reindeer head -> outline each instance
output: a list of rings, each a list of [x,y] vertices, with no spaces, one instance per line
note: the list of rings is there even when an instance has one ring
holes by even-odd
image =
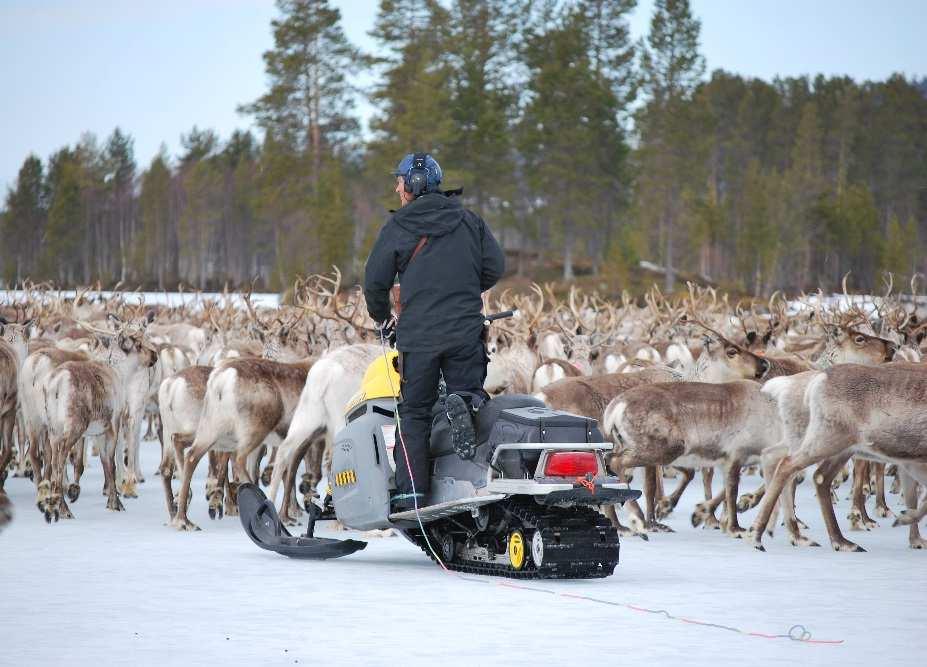
[[[709,382],[725,382],[743,379],[750,379],[761,380],[769,370],[770,364],[765,358],[725,338],[719,334],[713,332],[704,336],[703,341],[703,351],[698,363],[702,373],[699,379]]]
[[[29,334],[29,329],[32,323],[31,319],[21,323],[9,322],[4,318],[0,316],[0,339],[9,344],[20,356],[24,357],[27,349]]]
[[[829,365],[844,363],[853,363],[867,365],[874,365],[891,361],[898,349],[898,345],[887,339],[865,333],[851,327],[827,326],[825,330],[825,345],[819,361]]]

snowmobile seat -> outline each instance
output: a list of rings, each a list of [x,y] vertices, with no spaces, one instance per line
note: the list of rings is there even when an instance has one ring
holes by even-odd
[[[527,407],[545,407],[544,403],[533,396],[519,394],[499,395],[486,402],[476,414],[476,428],[478,444],[482,444],[486,442],[491,434],[493,425],[503,410]],[[435,458],[454,453],[449,423],[444,413],[443,403],[439,400],[433,411],[433,422],[430,441],[429,451],[430,457]]]

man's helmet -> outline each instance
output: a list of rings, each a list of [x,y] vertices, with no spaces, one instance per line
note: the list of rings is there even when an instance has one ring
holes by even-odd
[[[393,174],[395,176],[402,176],[404,180],[404,190],[416,197],[429,192],[435,192],[442,181],[443,173],[440,166],[434,158],[425,153],[415,153],[407,155],[401,160]]]

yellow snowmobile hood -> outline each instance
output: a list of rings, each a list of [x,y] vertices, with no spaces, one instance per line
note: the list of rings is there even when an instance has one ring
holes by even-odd
[[[365,372],[360,389],[349,402],[345,411],[347,413],[354,409],[358,404],[368,400],[380,398],[400,398],[400,376],[396,369],[398,362],[398,351],[390,350],[385,357],[382,355],[376,358],[368,367]]]

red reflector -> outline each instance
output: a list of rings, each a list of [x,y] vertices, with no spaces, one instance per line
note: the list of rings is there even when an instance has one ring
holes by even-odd
[[[598,473],[598,464],[596,454],[592,452],[560,452],[549,455],[545,467],[545,476],[552,477],[580,477],[590,473],[594,475]]]

